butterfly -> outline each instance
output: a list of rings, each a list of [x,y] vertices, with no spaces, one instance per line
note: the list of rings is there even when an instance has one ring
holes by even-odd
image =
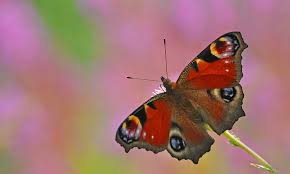
[[[177,81],[173,82],[169,79],[162,76],[161,80],[166,91],[155,95],[139,107],[124,120],[119,127],[116,134],[116,141],[124,148],[126,152],[135,147],[142,148],[157,153],[166,150],[175,158],[189,160],[196,164],[203,155],[210,150],[214,140],[208,133],[204,125],[209,125],[213,131],[219,135],[225,131],[231,129],[236,121],[245,114],[242,108],[242,101],[244,96],[241,85],[239,83],[242,77],[241,52],[248,47],[243,40],[240,32],[230,32],[221,36],[215,40],[209,45],[184,68]]]

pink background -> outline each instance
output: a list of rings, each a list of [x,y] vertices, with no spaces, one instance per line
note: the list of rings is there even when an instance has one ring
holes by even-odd
[[[125,76],[135,76],[143,78],[158,79],[165,74],[165,68],[162,38],[167,39],[169,77],[174,81],[187,63],[212,41],[222,34],[232,31],[240,31],[249,47],[243,53],[243,68],[244,76],[241,82],[245,95],[243,107],[246,113],[246,117],[241,118],[235,125],[233,130],[241,139],[265,158],[281,173],[288,173],[290,169],[290,134],[290,70],[289,66],[290,44],[290,1],[258,0],[232,1],[228,0],[210,1],[185,0],[157,1],[77,0],[75,3],[79,14],[90,23],[93,40],[99,43],[93,46],[93,55],[87,64],[80,63],[74,59],[75,55],[66,49],[58,37],[51,37],[51,29],[32,1],[0,0],[0,174],[56,174],[137,173],[144,174],[153,173],[182,174],[203,173],[233,173],[237,174],[252,173],[263,173],[263,171],[250,166],[249,162],[257,162],[243,151],[230,145],[225,138],[212,134],[216,141],[211,151],[204,156],[196,166],[190,161],[176,161],[166,151],[158,154],[136,149],[126,154],[121,146],[115,142],[115,132],[120,123],[136,108],[151,96],[153,91],[160,84],[151,82],[127,80]],[[102,50],[102,54],[94,54],[94,50]]]

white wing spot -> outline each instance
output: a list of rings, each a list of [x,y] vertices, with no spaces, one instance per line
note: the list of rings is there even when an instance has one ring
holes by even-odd
[[[156,89],[155,88],[153,92],[151,92],[155,95],[159,95],[158,94],[166,92],[166,88],[162,85],[160,86]]]

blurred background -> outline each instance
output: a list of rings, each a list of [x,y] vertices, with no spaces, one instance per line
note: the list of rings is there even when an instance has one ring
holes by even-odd
[[[242,118],[235,124],[233,131],[246,143],[265,158],[281,173],[288,173],[290,169],[290,141],[289,137],[290,127],[290,70],[289,66],[290,44],[290,1],[260,0],[231,1],[227,0],[212,1],[182,0],[149,0],[145,1],[115,0],[0,0],[0,174],[81,174],[114,173],[132,174],[165,173],[169,174],[182,173],[186,174],[199,173],[233,173],[237,174],[252,173],[264,173],[264,171],[251,167],[248,163],[256,161],[243,151],[230,145],[224,137],[212,135],[216,140],[210,152],[203,156],[197,166],[190,161],[178,161],[170,156],[166,151],[158,154],[136,149],[126,154],[121,146],[115,142],[115,132],[120,123],[135,109],[150,97],[159,84],[145,81],[127,80],[125,76],[134,76],[143,78],[158,79],[165,73],[163,38],[167,39],[168,66],[170,78],[175,81],[183,68],[202,50],[212,41],[222,34],[232,31],[240,31],[249,47],[243,54],[243,68],[244,76],[241,82],[245,95],[243,106],[247,116]]]

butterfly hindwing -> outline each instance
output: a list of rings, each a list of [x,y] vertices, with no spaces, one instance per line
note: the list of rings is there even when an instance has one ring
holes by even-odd
[[[200,115],[198,111],[193,109],[194,108],[188,109],[182,110],[176,110],[173,119],[169,135],[169,140],[167,150],[172,156],[180,160],[183,159],[190,159],[193,163],[197,164],[199,160],[206,152],[210,151],[211,146],[214,142],[214,139],[212,139],[204,128],[202,124],[199,120],[195,121],[194,117]]]
[[[193,89],[206,89],[223,88],[233,86],[237,84],[242,77],[241,62],[241,54],[243,50],[248,46],[243,40],[241,34],[238,32],[231,32],[221,36],[214,41],[195,58],[189,63],[178,78],[177,83],[184,88]]]
[[[211,110],[212,114],[204,115],[203,119],[207,122],[216,133],[220,134],[224,132],[226,130],[230,130],[238,119],[243,116],[245,116],[245,113],[242,107],[244,95],[242,89],[241,85],[237,85],[232,87],[223,88],[219,89],[215,89],[207,91],[207,92],[211,99],[209,100],[211,104],[209,104],[207,108],[205,107],[204,106],[204,110],[208,112]],[[219,113],[213,113],[212,110],[218,105],[222,107],[223,112]]]
[[[203,121],[211,126],[211,127],[217,134],[221,134],[226,130],[230,130],[234,124],[240,117],[245,116],[245,114],[242,108],[242,101],[244,96],[241,85],[237,85],[235,86],[226,88],[222,88],[197,90],[184,90],[183,93],[197,110],[201,113]]]

